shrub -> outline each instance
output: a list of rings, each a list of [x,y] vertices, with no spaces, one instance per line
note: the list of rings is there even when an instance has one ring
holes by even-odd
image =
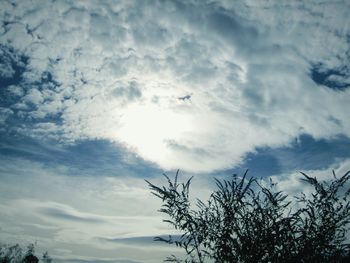
[[[164,220],[175,229],[181,232],[182,236],[157,237],[155,240],[173,244],[185,250],[185,259],[181,260],[173,255],[167,258],[166,262],[189,262],[193,263],[214,262],[226,263],[279,262],[350,262],[350,246],[346,242],[346,236],[350,220],[350,205],[349,201],[350,189],[344,189],[350,177],[350,171],[338,179],[335,175],[330,181],[322,182],[303,173],[301,180],[313,187],[312,195],[303,194],[297,197],[290,197],[284,193],[276,190],[275,185],[271,180],[269,186],[264,186],[255,178],[247,178],[247,172],[241,177],[235,175],[229,180],[216,180],[217,189],[211,194],[207,202],[197,200],[194,209],[189,199],[189,192],[191,179],[184,183],[178,183],[178,171],[173,181],[165,174],[168,186],[159,187],[147,181],[152,193],[163,201],[160,211],[168,217]]]
[[[6,244],[1,244],[0,242],[0,263],[32,263],[39,262],[39,258],[35,255],[35,245],[31,243],[27,247],[27,249],[25,253],[23,253],[23,250],[19,244],[12,245]],[[53,259],[49,256],[48,252],[45,252],[41,258],[41,262],[46,263],[51,263]]]

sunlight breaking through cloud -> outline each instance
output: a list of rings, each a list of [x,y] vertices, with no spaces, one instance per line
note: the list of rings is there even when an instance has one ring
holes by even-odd
[[[238,164],[247,153],[264,146],[271,147],[286,145],[304,132],[318,138],[328,138],[341,134],[349,136],[349,119],[344,109],[349,102],[349,90],[343,87],[341,92],[327,88],[309,72],[317,62],[319,70],[331,70],[328,77],[346,88],[349,75],[346,54],[348,44],[349,25],[346,21],[348,3],[315,3],[309,2],[288,5],[288,15],[283,15],[287,7],[277,2],[249,2],[232,5],[226,2],[212,4],[168,1],[141,4],[137,1],[96,3],[92,1],[63,2],[28,4],[24,2],[14,3],[3,1],[1,17],[3,21],[1,41],[1,49],[7,62],[2,67],[2,77],[8,79],[17,75],[18,83],[4,87],[8,103],[7,110],[2,110],[2,122],[16,132],[29,133],[33,136],[42,136],[68,142],[85,139],[105,139],[124,143],[143,158],[167,169],[178,167],[193,171],[209,171],[227,168]],[[178,101],[177,97],[193,94],[190,101]]]
[[[349,168],[350,122],[348,111],[350,103],[350,82],[349,49],[350,39],[350,1],[288,1],[166,0],[46,1],[38,0],[28,1],[2,0],[0,4],[0,216],[1,238],[26,242],[35,236],[63,262],[157,262],[170,253],[163,246],[145,247],[151,235],[168,234],[169,228],[158,225],[161,220],[156,212],[159,204],[152,199],[143,180],[151,178],[155,182],[161,182],[160,175],[165,171],[172,175],[178,168],[186,178],[194,174],[199,186],[193,188],[195,194],[205,198],[213,188],[212,177],[224,177],[236,172],[240,174],[249,168],[253,176],[274,177],[285,191],[300,190],[297,169],[324,177],[332,167],[339,172]],[[137,244],[137,252],[133,251],[131,244]]]

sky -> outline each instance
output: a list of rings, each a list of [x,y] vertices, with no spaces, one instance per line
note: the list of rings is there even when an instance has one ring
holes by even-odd
[[[111,262],[120,263],[161,262],[168,254],[182,252],[152,241],[153,236],[170,234],[172,230],[162,221],[163,217],[157,211],[161,203],[149,193],[145,179],[159,185],[165,184],[163,173],[173,176],[179,168],[181,181],[194,176],[191,195],[205,199],[213,189],[213,178],[229,178],[233,173],[242,174],[248,169],[251,176],[266,179],[273,178],[285,192],[292,193],[302,192],[305,186],[300,181],[300,171],[324,179],[330,178],[332,169],[339,175],[350,169],[350,18],[350,2],[334,0],[283,1],[230,0],[161,0],[96,1],[42,0],[24,1],[0,0],[0,242],[21,243],[36,242],[39,251],[47,250],[59,262]]]

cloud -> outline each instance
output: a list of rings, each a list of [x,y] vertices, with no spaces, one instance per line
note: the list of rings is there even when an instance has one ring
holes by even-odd
[[[122,146],[114,144],[107,140],[81,141],[68,146],[63,146],[48,140],[39,141],[30,137],[18,136],[12,136],[4,132],[0,132],[1,136],[0,145],[1,158],[5,160],[11,157],[15,157],[22,161],[23,160],[42,163],[46,167],[64,166],[66,170],[64,172],[68,175],[78,175],[82,174],[92,176],[115,176],[120,178],[126,175],[133,177],[142,175],[143,178],[147,178],[152,177],[156,174],[160,174],[163,172],[154,166],[131,153],[125,152]],[[40,124],[43,132],[53,128],[49,125]],[[6,172],[11,173],[8,170]]]
[[[125,103],[132,102],[132,101],[140,99],[142,97],[142,93],[138,86],[138,85],[135,81],[131,81],[126,87],[123,86],[123,82],[120,87],[116,87],[115,89],[111,91],[111,95],[117,99],[124,101]]]
[[[98,263],[140,263],[140,261],[126,260],[128,259],[122,260],[116,260],[112,259],[108,260],[94,259],[93,258],[87,259],[68,259],[66,258],[62,260],[56,259],[54,260],[58,262],[71,263],[91,263],[89,262]]]
[[[138,243],[138,247],[132,247],[128,241],[129,238],[167,234],[170,230],[166,224],[162,224],[162,217],[157,211],[160,204],[149,192],[143,179],[126,175],[122,177],[96,176],[86,176],[83,171],[75,176],[67,175],[68,168],[63,165],[44,165],[39,162],[30,161],[16,157],[2,156],[1,160],[0,179],[1,218],[0,222],[1,242],[18,243],[25,245],[29,242],[37,242],[40,255],[40,249],[48,250],[53,257],[64,262],[75,259],[91,261],[116,259],[112,262],[131,260],[143,262],[158,262],[175,251],[170,247],[160,246],[154,242]],[[102,241],[106,239],[118,238],[127,240],[119,243]],[[156,184],[161,182],[158,177],[153,180]]]
[[[298,172],[293,172],[293,173],[271,176],[274,182],[276,182],[279,189],[284,192],[291,196],[299,195],[301,193],[309,194],[312,189],[311,187],[301,180],[304,177]],[[307,170],[301,171],[309,176],[315,177],[320,181],[327,181],[333,177],[332,172],[333,169],[335,173],[338,178],[344,175],[348,171],[350,171],[350,159],[343,160],[339,160],[333,163],[327,167],[322,169]]]
[[[81,222],[88,223],[102,223],[105,222],[101,219],[92,216],[79,213],[71,209],[68,210],[63,207],[60,205],[58,206],[54,204],[50,204],[49,207],[41,208],[38,212],[51,217],[64,220]]]
[[[244,170],[249,169],[249,174],[265,178],[269,176],[290,173],[297,171],[320,170],[327,169],[332,165],[348,158],[350,153],[350,142],[349,138],[341,136],[333,138],[328,140],[322,139],[317,140],[308,135],[304,134],[295,139],[294,142],[287,146],[272,148],[267,147],[261,148],[257,148],[255,152],[249,153],[242,164],[232,169],[234,173],[240,174]]]
[[[205,172],[233,167],[241,163],[246,155],[258,148],[287,146],[302,134],[308,134],[317,139],[329,139],[340,134],[349,138],[350,122],[345,110],[349,102],[348,78],[349,72],[347,53],[349,48],[347,14],[350,9],[347,1],[290,3],[262,1],[256,2],[247,1],[233,4],[228,1],[209,2],[155,1],[141,4],[137,1],[96,3],[90,2],[35,2],[29,5],[25,2],[11,3],[4,0],[1,4],[1,56],[5,58],[1,65],[5,86],[14,85],[21,88],[23,94],[11,92],[6,93],[3,107],[14,112],[2,111],[1,119],[7,130],[42,138],[55,139],[64,144],[85,140],[104,139],[125,145],[127,150],[164,169],[179,168],[194,172]],[[192,93],[191,101],[181,102],[176,98]]]
[[[143,247],[156,246],[160,248],[164,247],[162,248],[168,249],[170,245],[164,242],[158,241],[155,242],[155,236],[139,236],[141,237],[137,237],[117,238],[98,238],[100,241],[118,244],[126,246],[135,247]],[[180,240],[182,236],[178,235],[171,235],[171,237],[174,242]],[[156,236],[161,238],[168,239],[169,235],[162,235],[160,236]],[[182,250],[180,249],[177,251],[179,252]]]
[[[57,261],[68,262],[76,260],[94,261],[101,260],[133,260],[137,262],[159,262],[171,253],[182,253],[175,248],[169,247],[156,242],[151,242],[152,236],[166,235],[174,233],[167,224],[161,222],[163,218],[157,211],[161,204],[155,197],[150,194],[143,179],[137,176],[106,176],[86,175],[84,170],[74,176],[69,173],[69,167],[62,164],[48,163],[44,164],[35,161],[8,155],[2,155],[0,163],[1,239],[7,242],[18,242],[22,244],[37,241],[38,247],[48,250]],[[280,189],[292,195],[308,190],[300,180],[301,175],[295,172],[276,175],[273,179],[278,182]],[[197,197],[205,201],[211,193],[215,183],[212,177],[203,175],[194,177],[191,186],[191,200],[195,201]],[[345,171],[350,169],[349,160],[343,158],[321,169],[303,170],[308,174],[326,180],[331,174],[330,169],[334,168],[339,176]],[[148,180],[157,185],[167,184],[165,179],[156,175]],[[180,182],[189,178],[191,174],[185,173],[180,173]],[[219,178],[230,176],[229,172],[214,175]],[[250,174],[255,177],[260,174]],[[167,174],[172,178],[174,174]]]

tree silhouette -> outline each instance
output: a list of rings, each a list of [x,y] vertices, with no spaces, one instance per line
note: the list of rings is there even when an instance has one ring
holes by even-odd
[[[52,263],[53,260],[49,255],[47,251],[45,252],[44,253],[42,257],[42,262],[45,263]]]
[[[26,253],[23,253],[23,250],[20,245],[16,244],[16,245],[1,244],[0,242],[0,263],[37,263],[39,262],[39,258],[35,255],[35,244],[30,243],[27,247]],[[49,263],[53,262],[52,258],[49,256],[48,252],[45,252],[42,257],[40,262],[47,263]]]
[[[320,182],[315,178],[302,173],[302,180],[307,184],[313,187],[313,192],[309,195],[302,194],[296,197],[291,197],[276,189],[276,185],[271,180],[268,186],[264,186],[255,178],[247,178],[247,172],[241,177],[235,175],[229,180],[216,180],[217,189],[211,194],[207,202],[197,200],[195,207],[190,206],[189,193],[191,179],[184,183],[178,183],[178,171],[173,181],[165,174],[168,185],[159,187],[147,181],[152,193],[163,201],[160,211],[168,216],[164,221],[183,234],[179,236],[169,236],[169,238],[156,237],[155,240],[173,244],[184,249],[186,253],[185,258],[181,260],[173,255],[167,258],[165,262],[189,262],[193,263],[214,262],[226,263],[277,262],[307,262],[311,263],[334,262],[350,262],[350,245],[346,243],[346,234],[349,228],[350,216],[350,189],[345,189],[350,176],[350,171],[338,179],[333,171],[333,178],[329,181]]]
[[[22,253],[22,249],[18,244],[10,246],[11,245],[0,244],[0,263],[7,263],[11,262],[16,263],[22,262],[22,257],[23,257]]]

